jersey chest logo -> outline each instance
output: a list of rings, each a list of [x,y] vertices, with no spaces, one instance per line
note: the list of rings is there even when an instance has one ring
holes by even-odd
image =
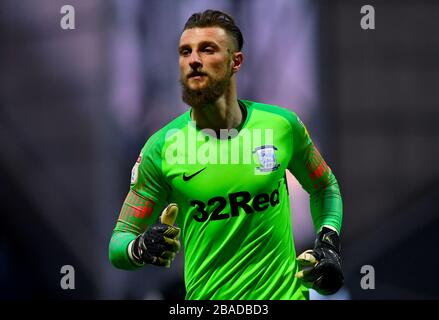
[[[276,156],[275,151],[279,149],[273,145],[265,145],[257,147],[253,150],[253,154],[255,154],[257,163],[260,165],[255,168],[255,174],[262,174],[274,171],[279,168],[280,164],[276,162]]]
[[[205,167],[192,174],[188,176],[187,177],[186,173],[183,173],[183,179],[184,181],[188,181],[200,173],[208,167]]]

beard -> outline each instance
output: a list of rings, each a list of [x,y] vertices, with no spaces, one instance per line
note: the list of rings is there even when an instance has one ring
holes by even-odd
[[[194,108],[199,108],[207,105],[211,105],[217,101],[226,91],[229,87],[231,79],[231,72],[229,70],[223,78],[219,79],[214,79],[207,75],[208,79],[207,83],[204,88],[198,89],[191,89],[188,85],[187,78],[181,77],[180,81],[182,88],[182,100],[190,106]]]

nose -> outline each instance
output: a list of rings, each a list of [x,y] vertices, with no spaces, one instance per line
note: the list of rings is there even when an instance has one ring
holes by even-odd
[[[199,69],[202,65],[201,59],[200,58],[198,54],[198,53],[193,51],[191,54],[189,62],[190,67],[194,70],[195,70]]]

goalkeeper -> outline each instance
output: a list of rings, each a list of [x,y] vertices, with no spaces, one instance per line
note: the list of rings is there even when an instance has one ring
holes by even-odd
[[[136,270],[147,264],[169,267],[176,254],[184,247],[184,275],[187,299],[264,300],[292,300],[309,298],[309,288],[313,288],[322,294],[333,294],[343,285],[340,251],[340,233],[342,222],[342,200],[337,180],[317,149],[304,125],[295,113],[281,107],[240,99],[237,95],[237,74],[243,62],[243,37],[232,17],[220,11],[208,10],[192,15],[185,24],[178,48],[182,99],[190,108],[150,137],[142,149],[132,171],[130,189],[123,205],[109,244],[109,259],[115,267],[126,270]],[[313,248],[296,257],[293,239],[286,170],[290,171],[310,195],[311,214],[316,233],[316,240]]]

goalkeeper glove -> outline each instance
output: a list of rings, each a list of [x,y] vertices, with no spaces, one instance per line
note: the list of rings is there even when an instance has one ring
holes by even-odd
[[[161,266],[169,267],[176,254],[180,249],[180,244],[179,240],[180,230],[178,227],[173,226],[178,212],[178,206],[175,204],[169,204],[163,211],[160,218],[160,222],[152,225],[134,240],[128,249],[132,258],[136,264],[141,265],[146,263]]]
[[[340,252],[340,240],[337,232],[324,226],[316,238],[314,249],[303,252],[297,259],[301,269],[295,276],[302,280],[308,286],[316,290],[319,294],[326,295],[334,294],[340,289],[343,284],[344,279],[342,271]]]

